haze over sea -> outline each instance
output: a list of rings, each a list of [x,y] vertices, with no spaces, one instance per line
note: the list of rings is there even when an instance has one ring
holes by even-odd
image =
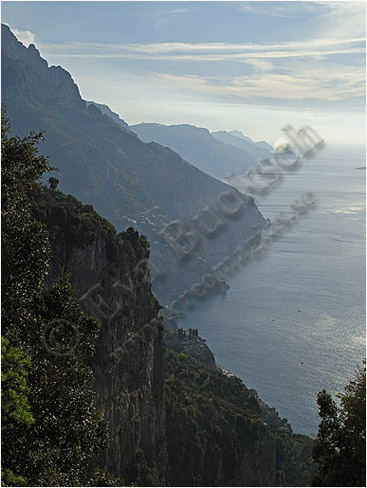
[[[240,377],[249,388],[255,388],[263,400],[277,409],[281,417],[287,417],[295,433],[316,434],[319,422],[315,394],[325,387],[331,394],[342,391],[348,377],[352,376],[365,354],[365,171],[357,168],[365,165],[365,147],[328,146],[309,160],[303,160],[299,171],[285,174],[284,182],[267,196],[257,202],[264,216],[273,220],[279,212],[294,213],[289,206],[305,191],[311,191],[318,197],[318,205],[271,244],[268,256],[251,262],[232,275],[228,280],[230,287],[226,296],[214,296],[202,301],[198,306],[181,319],[180,326],[197,328],[215,354],[217,362]]]

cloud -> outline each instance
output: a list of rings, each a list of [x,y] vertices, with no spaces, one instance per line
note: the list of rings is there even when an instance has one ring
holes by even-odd
[[[319,38],[300,41],[280,42],[271,44],[210,42],[202,43],[188,43],[178,42],[135,44],[72,43],[65,45],[41,45],[43,52],[56,49],[58,57],[77,58],[113,59],[154,60],[167,62],[167,69],[162,69],[161,73],[153,73],[154,80],[166,83],[194,94],[208,94],[218,97],[231,97],[264,102],[269,99],[281,101],[295,101],[310,100],[328,102],[344,101],[352,98],[364,96],[365,74],[360,55],[365,53],[364,37],[352,36],[344,39],[328,38]],[[226,68],[219,70],[217,79],[205,75],[204,63],[224,63],[225,61],[241,65],[230,72]],[[185,63],[183,70],[176,64],[173,73],[171,61]],[[190,63],[203,63],[199,69],[191,67]],[[245,71],[246,76],[241,77],[233,75]],[[346,58],[350,54],[351,60],[346,64]],[[190,70],[195,71],[195,75],[190,74]]]
[[[44,54],[56,54],[60,57],[79,58],[90,58],[150,60],[188,62],[234,62],[247,63],[263,70],[272,68],[271,62],[265,60],[289,58],[317,58],[337,55],[360,54],[365,52],[364,37],[352,37],[347,39],[314,39],[306,41],[297,41],[269,44],[239,43],[186,43],[178,42],[135,44],[72,43],[62,44],[39,44]]]
[[[221,97],[234,97],[238,99],[253,100],[265,99],[290,100],[296,101],[309,100],[329,101],[329,102],[346,100],[352,97],[359,97],[364,96],[365,90],[364,86],[365,74],[363,69],[349,73],[340,70],[334,66],[315,66],[309,71],[305,68],[299,70],[295,69],[288,73],[266,73],[232,78],[223,84],[223,79],[219,83],[213,78],[208,78],[195,75],[178,75],[167,73],[152,73],[152,77],[156,80],[166,84],[171,87],[188,90],[193,93],[199,94],[215,95]]]
[[[35,34],[28,30],[24,31],[16,29],[11,28],[12,31],[20,42],[21,42],[28,47],[30,43],[31,44],[35,42]]]
[[[208,95],[217,100],[229,99],[233,101],[267,104],[293,103],[306,108],[310,100],[317,106],[344,107],[358,108],[356,98],[365,96],[364,56],[365,52],[365,5],[356,1],[318,2],[229,2],[230,7],[246,13],[279,17],[300,17],[302,23],[310,27],[303,39],[280,41],[278,36],[274,42],[163,42],[127,43],[73,42],[62,44],[40,44],[43,54],[52,55],[54,59],[63,58],[83,58],[95,60],[121,59],[137,61],[122,63],[126,72],[136,73],[137,69],[151,68],[150,62],[158,60],[159,72],[145,71],[145,82],[155,81],[156,85],[185,91],[191,95]],[[144,15],[158,27],[176,16],[187,14],[186,4],[177,4],[177,6],[144,11]],[[207,75],[213,71],[213,65],[218,76],[214,78]]]
[[[337,2],[330,1],[326,2],[321,2],[325,9],[324,13],[319,18],[320,28],[319,33],[320,37],[330,37],[342,39],[345,39],[351,36],[365,36],[366,32],[366,5],[364,1],[335,1]]]
[[[299,8],[298,2],[278,2],[247,1],[243,2],[236,3],[236,8],[241,11],[248,14],[264,15],[274,17],[301,17],[304,13],[304,6]]]
[[[194,43],[174,42],[158,43],[136,44],[116,44],[85,42],[58,44],[49,43],[39,45],[50,50],[62,52],[67,50],[67,54],[81,54],[83,53],[92,55],[100,52],[107,55],[118,54],[122,57],[126,54],[141,54],[163,56],[170,53],[177,57],[197,54],[200,55],[220,54],[234,56],[238,54],[242,55],[249,54],[256,52],[258,56],[267,57],[271,57],[277,52],[283,56],[291,56],[304,55],[309,51],[311,56],[315,52],[320,53],[324,52],[325,54],[342,52],[354,52],[355,48],[350,47],[358,43],[362,44],[366,38],[353,36],[346,39],[330,38],[321,38],[302,41],[293,41],[289,42],[265,44],[243,43],[220,43],[216,42],[208,43]],[[364,49],[362,45],[359,50]]]
[[[253,66],[259,71],[269,71],[273,69],[274,68],[274,64],[269,61],[261,59],[254,58],[252,59],[247,59],[246,63]]]
[[[117,59],[155,60],[162,61],[200,62],[228,62],[232,61],[252,64],[256,64],[251,59],[269,58],[278,59],[284,58],[317,57],[321,57],[344,54],[360,54],[365,52],[365,48],[353,48],[340,50],[296,51],[298,52],[286,51],[273,51],[258,53],[242,53],[220,54],[177,54],[167,55],[151,54],[129,53],[125,52],[113,53],[64,53],[58,54],[59,57],[72,58],[88,58]],[[46,55],[51,54],[46,48],[41,51]],[[41,49],[44,46],[40,45]]]
[[[333,0],[331,1],[286,1],[282,2],[270,1],[247,1],[234,3],[234,8],[246,14],[251,14],[263,16],[290,18],[304,18],[306,13],[313,15],[313,22],[317,27],[319,37],[330,37],[342,39],[352,36],[364,36],[366,29],[366,6],[365,1],[358,0],[338,1]]]

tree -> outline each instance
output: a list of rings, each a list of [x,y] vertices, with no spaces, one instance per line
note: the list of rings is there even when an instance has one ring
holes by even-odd
[[[59,183],[59,180],[55,177],[50,177],[48,180],[51,191],[55,191],[56,190]]]
[[[30,374],[30,400],[36,421],[26,433],[28,463],[24,466],[27,479],[39,486],[88,486],[88,477],[93,473],[92,458],[101,449],[107,446],[107,431],[105,421],[96,407],[96,395],[93,389],[94,378],[91,367],[87,366],[87,361],[94,353],[94,343],[98,336],[100,326],[99,322],[82,311],[78,303],[73,297],[73,290],[69,281],[69,277],[66,273],[51,288],[49,292],[45,294],[40,306],[43,323],[34,338],[34,351],[37,358]]]
[[[8,339],[2,337],[1,348],[2,363],[1,374],[1,383],[2,399],[1,403],[2,421],[2,441],[6,446],[2,453],[2,480],[3,486],[26,486],[26,482],[23,476],[17,475],[22,469],[22,461],[19,457],[17,449],[17,444],[16,440],[21,436],[24,429],[29,427],[34,423],[34,419],[29,402],[29,397],[30,389],[27,383],[27,379],[30,366],[30,361],[19,348],[11,347]],[[11,463],[13,470],[8,468]]]
[[[61,277],[46,294],[44,289],[51,253],[47,228],[35,219],[34,213],[39,193],[45,190],[39,181],[43,174],[51,169],[46,158],[38,153],[37,145],[43,135],[31,133],[22,139],[17,136],[9,137],[9,123],[2,111],[2,294],[3,344],[2,364],[3,382],[2,463],[3,485],[8,486],[87,486],[100,480],[107,486],[116,483],[108,473],[98,472],[94,475],[96,454],[106,445],[107,431],[103,416],[97,409],[93,388],[94,376],[88,362],[94,351],[94,344],[98,336],[100,325],[98,321],[84,313],[73,296],[73,291],[67,275]]]
[[[2,143],[1,147],[2,205],[2,332],[13,344],[28,344],[27,335],[31,328],[37,324],[37,318],[34,312],[34,304],[42,292],[49,265],[50,249],[46,227],[35,220],[32,214],[32,202],[30,196],[39,186],[38,181],[45,172],[49,171],[50,167],[46,158],[38,153],[37,145],[42,138],[42,133],[31,133],[22,139],[17,136],[8,137],[10,127],[3,110],[2,113]]]
[[[339,406],[324,389],[318,394],[317,401],[319,408],[319,414],[321,418],[318,433],[313,450],[313,457],[319,466],[312,480],[312,486],[365,486],[366,480],[366,468],[365,464],[366,454],[366,370],[364,361],[363,370],[356,374],[355,378],[350,380],[349,384],[345,387],[345,393],[337,395],[340,401]]]
[[[33,366],[30,361],[33,347],[32,338],[35,330],[39,325],[40,319],[36,312],[36,304],[41,297],[49,262],[50,250],[45,226],[35,220],[32,215],[32,202],[29,195],[39,187],[37,182],[50,168],[46,158],[38,154],[37,144],[42,138],[42,133],[31,133],[22,139],[17,136],[9,137],[10,126],[4,110],[2,110],[1,144],[2,204],[2,323],[2,384],[3,388],[2,423],[2,469],[3,483],[18,486],[24,478],[24,464],[23,449],[25,445],[25,436],[34,420],[29,402],[30,386],[28,375]]]

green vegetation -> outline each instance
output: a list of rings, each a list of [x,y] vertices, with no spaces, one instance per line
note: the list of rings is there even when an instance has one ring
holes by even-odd
[[[29,196],[31,192],[39,191],[40,186],[37,182],[50,168],[46,158],[37,154],[37,145],[42,138],[42,134],[31,133],[23,139],[16,137],[8,137],[9,125],[2,113],[2,146],[1,150],[2,168],[2,305],[2,331],[7,337],[11,337],[15,344],[20,344],[22,348],[27,347],[30,331],[37,326],[38,317],[35,311],[35,305],[42,292],[44,281],[48,271],[50,253],[47,232],[44,226],[32,217],[32,202]]]
[[[276,440],[276,463],[275,486],[309,486],[311,476],[315,471],[315,464],[312,457],[313,440],[308,436],[300,434],[292,434],[286,431],[278,429],[274,427],[270,427],[272,437]]]
[[[106,251],[108,259],[116,263],[127,258],[133,265],[138,261],[149,257],[149,243],[145,235],[139,235],[131,226],[127,231],[117,234],[113,225],[94,211],[93,206],[89,205],[84,205],[77,199],[71,195],[67,195],[60,201],[59,194],[51,191],[44,186],[42,192],[37,191],[32,195],[33,201],[33,214],[36,220],[45,223],[50,235],[50,241],[56,245],[61,235],[67,235],[67,239],[63,244],[68,257],[74,248],[81,249],[99,239],[106,242]]]
[[[7,447],[4,455],[12,458],[17,455],[15,441],[24,428],[30,427],[34,422],[34,418],[32,414],[29,402],[29,398],[30,389],[27,383],[28,372],[31,364],[30,361],[19,348],[11,347],[8,339],[2,338],[1,348],[2,362],[1,388],[2,392],[1,410],[2,416],[2,440]],[[26,486],[24,477],[15,475],[13,471],[8,468],[2,469],[2,480],[4,486]],[[12,462],[13,469],[17,472],[22,467]],[[5,461],[2,466],[9,464]]]
[[[366,486],[366,370],[364,361],[363,370],[356,374],[355,378],[350,380],[349,384],[345,387],[345,392],[337,395],[340,401],[339,406],[326,391],[322,390],[318,395],[319,414],[321,418],[317,437],[313,451],[313,456],[318,465],[317,471],[312,480],[312,486]]]
[[[50,177],[48,180],[50,189],[53,191],[56,190],[59,183],[59,181],[58,179],[54,177]]]
[[[305,486],[314,469],[311,456],[312,440],[306,436],[293,434],[270,425],[265,425],[261,417],[261,409],[256,393],[247,389],[240,379],[226,376],[220,372],[207,367],[186,354],[179,354],[169,351],[167,355],[166,390],[168,473],[168,484],[175,486],[232,486],[239,482],[243,459],[251,459],[248,462],[262,465],[263,486],[275,484],[279,486]],[[258,453],[253,453],[253,444],[256,439],[259,444]],[[248,484],[256,480],[247,479]]]
[[[45,293],[44,285],[49,266],[50,246],[46,227],[34,218],[34,196],[42,191],[42,186],[38,181],[50,168],[46,159],[38,154],[37,145],[43,134],[31,134],[23,138],[8,136],[9,124],[3,116],[2,125],[2,219],[3,301],[2,382],[3,386],[2,461],[3,484],[10,486],[87,486],[102,476],[99,471],[93,476],[95,455],[106,445],[107,439],[105,422],[96,407],[92,371],[87,362],[94,352],[94,344],[99,332],[99,323],[84,313],[73,297],[73,292],[66,274]],[[113,486],[119,482],[106,475],[102,477]]]

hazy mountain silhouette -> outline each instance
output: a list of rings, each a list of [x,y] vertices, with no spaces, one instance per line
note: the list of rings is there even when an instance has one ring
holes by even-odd
[[[219,179],[223,179],[228,173],[243,174],[248,169],[256,164],[256,159],[247,151],[229,144],[223,143],[216,138],[205,128],[199,128],[195,126],[187,124],[166,126],[166,125],[155,123],[144,123],[130,126],[130,128],[145,142],[149,142],[153,141],[168,147],[177,152],[180,156],[208,174]]]
[[[104,115],[96,103],[86,103],[81,97],[77,86],[68,72],[59,66],[49,66],[32,43],[28,48],[17,40],[8,27],[2,25],[2,101],[6,106],[13,133],[23,136],[31,130],[45,130],[45,140],[40,149],[60,171],[56,175],[60,182],[60,190],[74,195],[85,203],[91,204],[120,231],[132,226],[148,237],[151,243],[151,259],[164,273],[166,281],[160,290],[155,291],[159,299],[166,302],[185,290],[220,260],[228,255],[253,234],[253,225],[264,226],[264,220],[251,198],[199,170],[171,150],[154,142],[146,144],[124,126],[123,120],[112,117],[106,107],[102,109],[110,115]],[[218,197],[224,192],[230,192],[235,200],[242,202],[243,210],[239,217],[226,220],[224,230],[213,239],[201,237],[199,254],[193,252],[185,262],[179,261],[175,253],[159,233],[164,225],[181,218],[192,231],[198,232],[198,228],[190,220],[208,206],[218,211]],[[207,138],[220,145],[207,131],[194,128],[204,133]],[[228,146],[233,152],[242,150]]]
[[[250,137],[245,136],[239,131],[225,132],[227,131],[219,131],[211,133],[213,134],[211,135],[219,141],[242,149],[252,156],[256,160],[266,158],[270,159],[272,156],[272,148],[264,141],[256,143],[249,138]]]

